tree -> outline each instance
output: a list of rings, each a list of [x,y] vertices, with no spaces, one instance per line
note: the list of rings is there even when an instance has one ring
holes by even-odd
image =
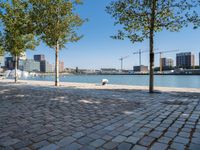
[[[33,31],[31,27],[31,22],[28,10],[28,3],[22,0],[11,0],[13,1],[9,1],[0,3],[0,7],[2,11],[0,13],[0,18],[3,24],[3,49],[11,54],[15,59],[15,81],[16,83],[18,79],[17,74],[17,65],[19,56],[28,49],[34,49],[37,44],[37,43],[34,37]]]
[[[78,36],[76,32],[74,31],[79,28],[78,27],[82,25],[84,21],[74,12],[75,10],[75,5],[80,4],[80,1],[76,0],[75,1],[65,0],[50,0],[46,1],[36,0],[29,0],[30,3],[32,8],[32,19],[35,25],[36,32],[39,36],[43,42],[44,42],[51,48],[55,49],[55,86],[59,86],[59,49],[64,48],[66,43],[71,42],[75,42],[79,40],[82,36]]]
[[[133,0],[118,0],[110,3],[110,4],[106,9],[107,12],[112,15],[112,17],[116,20],[115,25],[119,24],[123,26],[122,30],[118,30],[118,34],[111,38],[123,40],[128,37],[132,43],[145,41],[143,39],[149,39],[149,47],[150,51],[149,55],[150,59],[150,72],[149,87],[149,91],[151,94],[154,90],[154,75],[153,77],[154,71],[154,39],[155,33],[159,32],[165,29],[171,31],[179,31],[182,27],[187,26],[190,21],[194,16],[198,18],[197,13],[192,9],[195,7],[195,3],[191,0]]]
[[[3,47],[3,43],[4,39],[3,41],[3,36],[1,32],[0,33],[0,56],[3,55],[4,51]]]

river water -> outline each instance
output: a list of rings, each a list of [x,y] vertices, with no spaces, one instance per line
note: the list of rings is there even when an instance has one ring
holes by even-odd
[[[104,80],[104,78],[109,80],[109,84],[129,85],[147,86],[149,83],[149,76],[147,75],[67,75],[65,76],[61,76],[60,79],[61,82],[70,82],[89,83],[100,83],[103,78]],[[175,87],[194,88],[200,88],[200,76],[198,75],[155,75],[155,86],[166,87]],[[27,79],[29,80],[54,81],[54,76],[41,76],[37,77],[31,77]]]

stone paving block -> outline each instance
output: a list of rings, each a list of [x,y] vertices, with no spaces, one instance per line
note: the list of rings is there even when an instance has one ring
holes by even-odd
[[[185,148],[185,146],[183,144],[179,143],[177,143],[173,142],[170,146],[170,148],[178,150],[184,150]]]
[[[49,142],[45,140],[43,141],[41,141],[37,143],[34,143],[32,146],[31,144],[32,149],[38,149],[43,147],[49,145]]]
[[[189,147],[190,150],[200,150],[200,144],[195,144],[191,143]]]
[[[77,140],[77,142],[83,145],[89,144],[91,142],[95,140],[89,137],[85,136]]]
[[[81,132],[77,132],[72,135],[72,136],[77,139],[85,135],[85,133]]]
[[[154,143],[152,142],[156,139],[155,138],[147,136],[146,136],[140,140],[139,143],[140,144],[144,146],[150,146],[152,144],[150,143]]]
[[[59,150],[77,150],[82,148],[83,146],[75,142],[74,143],[68,144],[60,148]]]
[[[127,130],[123,132],[122,131],[121,135],[126,136],[130,136],[133,132],[134,131]]]
[[[40,135],[32,138],[31,140],[36,143],[37,142],[38,142],[48,139],[49,136],[46,134],[42,134],[44,135]]]
[[[102,146],[105,142],[105,141],[101,139],[98,139],[94,141],[89,144],[94,147],[98,147]]]
[[[83,147],[79,149],[81,150],[96,150],[96,148],[91,146],[83,146]]]
[[[155,138],[158,138],[164,133],[157,131],[153,131],[149,134],[147,135],[153,137]]]
[[[189,138],[190,137],[190,133],[186,132],[181,132],[177,135],[184,138]]]
[[[66,145],[70,144],[76,140],[76,139],[70,136],[68,137],[66,137],[61,140],[58,142],[56,144],[61,147]]]
[[[119,135],[113,139],[112,140],[113,142],[117,142],[120,143],[126,140],[127,138],[127,137]]]
[[[41,149],[38,150],[57,150],[59,147],[57,145],[53,144],[50,144],[46,146],[41,148]]]
[[[178,134],[175,132],[168,131],[163,135],[170,138],[173,138]]]
[[[125,140],[125,141],[129,143],[135,144],[139,141],[140,137],[130,136]]]
[[[30,148],[26,147],[24,148],[19,149],[21,150],[32,150]]]
[[[16,149],[21,149],[27,146],[32,144],[33,143],[29,140],[24,140],[22,141],[21,141],[17,143],[12,146],[13,147]]]
[[[167,144],[171,143],[169,142],[172,141],[172,138],[164,137],[164,136],[160,138],[159,137],[158,142],[166,144]]]
[[[167,144],[159,143],[158,142],[154,143],[151,147],[150,150],[162,150],[160,149],[165,150],[166,150],[168,146]]]
[[[105,139],[103,140],[108,141],[112,139],[114,137],[107,135],[103,136],[102,139]]]
[[[10,137],[4,137],[0,139],[0,146],[2,146],[7,147],[15,144],[21,141],[19,139],[15,139]]]
[[[13,134],[13,132],[12,131],[8,131],[6,132],[0,133],[0,138],[5,137],[7,137]]]
[[[200,143],[200,136],[198,137],[196,137],[191,139],[191,143],[198,144]]]
[[[93,139],[97,139],[101,138],[101,136],[97,134],[94,133],[90,134],[87,136]]]
[[[104,147],[102,148],[110,149],[108,150],[116,149],[116,148],[119,144],[115,142],[110,142],[112,141],[108,142],[102,146]]]
[[[180,143],[186,145],[189,143],[189,138],[184,138],[177,136],[179,137],[176,137],[173,141],[177,143]]]
[[[47,134],[51,136],[55,136],[61,134],[63,132],[59,130],[55,130],[47,133]]]
[[[131,150],[147,150],[147,147],[139,145],[135,145]]]
[[[62,135],[57,135],[55,136],[50,136],[47,140],[51,142],[57,142],[64,138]]]
[[[124,142],[120,144],[117,148],[119,150],[129,150],[132,146],[132,144]]]

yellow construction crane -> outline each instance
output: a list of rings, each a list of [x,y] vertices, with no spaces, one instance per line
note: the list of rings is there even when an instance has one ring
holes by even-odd
[[[124,59],[128,58],[130,56],[126,56],[124,57],[119,58],[120,62],[121,60],[121,72],[123,69],[123,63]]]
[[[162,65],[162,54],[167,53],[176,52],[180,50],[170,50],[168,51],[162,51],[154,53],[156,54],[160,54],[160,72],[164,71],[163,70]]]
[[[139,54],[139,66],[141,66],[141,62],[142,58],[141,59],[142,55],[141,57],[142,53],[146,53],[150,51],[146,50],[143,50],[143,52],[140,48],[137,52],[133,52],[133,55],[138,54]]]

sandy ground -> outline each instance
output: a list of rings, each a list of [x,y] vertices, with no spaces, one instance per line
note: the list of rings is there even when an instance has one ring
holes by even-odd
[[[84,83],[66,82],[60,82],[60,87],[66,87],[84,89],[115,89],[140,90],[148,90],[148,86],[140,86],[122,85],[118,85],[108,84],[104,86],[103,86],[99,83],[100,84],[90,83]],[[200,93],[200,88],[183,88],[165,87],[155,87],[155,90],[163,92],[191,92]],[[19,80],[18,83],[23,84],[25,84],[35,86],[43,86],[52,87],[54,86],[54,82],[52,81],[43,81],[25,80]],[[10,79],[2,79],[1,78],[0,83],[13,83],[14,81]]]

